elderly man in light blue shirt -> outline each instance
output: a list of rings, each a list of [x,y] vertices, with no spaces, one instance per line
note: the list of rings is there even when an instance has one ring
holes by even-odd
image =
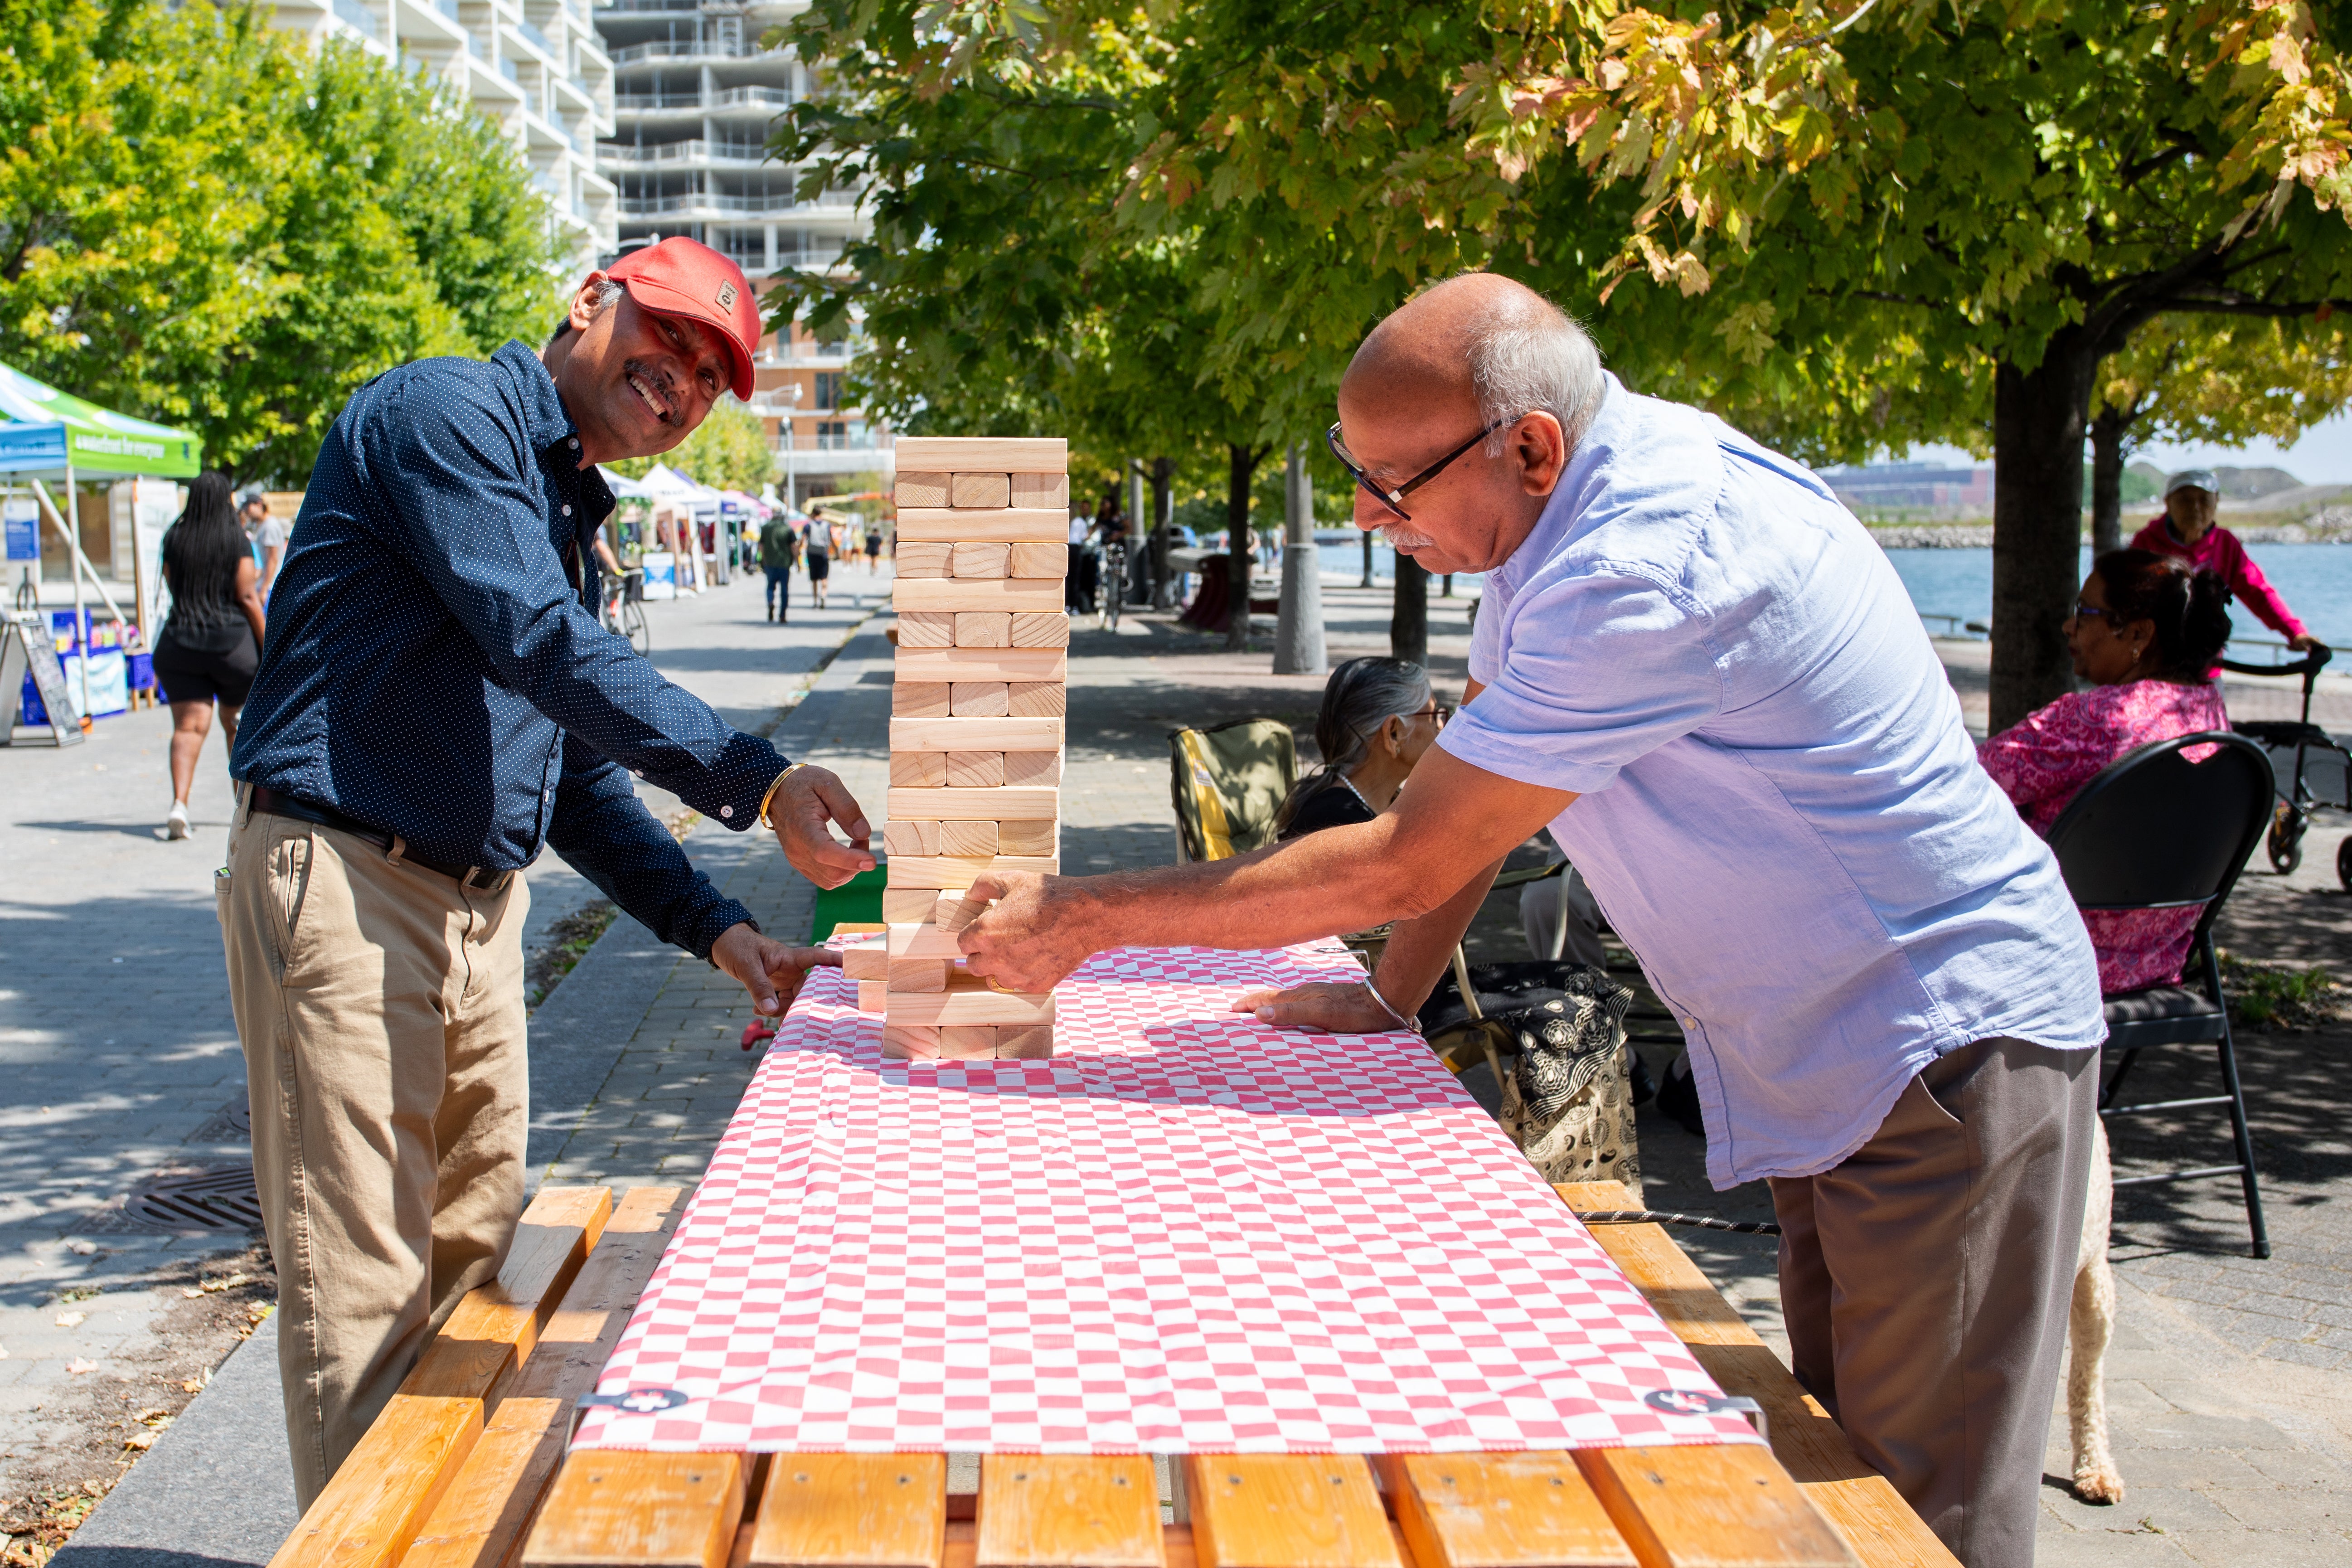
[[[1505,854],[1549,825],[1688,1037],[1717,1185],[1769,1177],[1783,1227],[1781,1289],[1798,1374],[1969,1568],[2031,1563],[2043,1438],[2053,1398],[2089,1162],[2102,1018],[2094,953],[2051,856],[1976,763],[1957,701],[1890,563],[1811,475],[1699,411],[1633,395],[1607,374],[1576,324],[1519,284],[1476,275],[1430,289],[1375,329],[1343,381],[1333,449],[1359,474],[1358,516],[1433,572],[1488,571],[1464,707],[1390,814],[1232,860],[1090,879],[999,877],[976,889],[999,900],[963,937],[974,973],[1038,990],[1101,948],[1139,943],[1259,947],[1402,919],[1370,987],[1323,986],[1248,999],[1268,1021],[1358,1031],[1396,1026],[1429,994]]]

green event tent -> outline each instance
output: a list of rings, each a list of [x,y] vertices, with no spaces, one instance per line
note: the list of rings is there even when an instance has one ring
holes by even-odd
[[[5,364],[0,364],[0,473],[62,473],[69,469],[83,479],[143,477],[184,479],[194,476],[201,468],[201,439],[188,432],[121,415],[54,388]]]

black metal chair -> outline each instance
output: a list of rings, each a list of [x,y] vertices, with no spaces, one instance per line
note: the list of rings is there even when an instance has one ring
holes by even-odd
[[[2202,984],[2154,986],[2105,998],[2109,1054],[2121,1053],[2101,1093],[2100,1114],[2111,1117],[2217,1105],[2227,1106],[2236,1162],[2115,1179],[2116,1187],[2235,1174],[2242,1183],[2253,1257],[2270,1257],[2239,1073],[2210,929],[2271,818],[2274,779],[2269,757],[2257,743],[2235,734],[2206,731],[2139,747],[2117,760],[2086,784],[2053,826],[2047,838],[2077,905],[2088,911],[2202,908],[2191,939],[2189,968]],[[2120,1106],[2114,1102],[2142,1048],[2214,1042],[2222,1093]],[[2199,763],[2182,753],[2209,744],[2216,750]]]

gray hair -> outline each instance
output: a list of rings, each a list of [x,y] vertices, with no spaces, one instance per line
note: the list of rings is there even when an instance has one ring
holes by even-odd
[[[599,313],[612,306],[626,290],[624,282],[607,277],[596,285],[595,308]],[[549,340],[549,347],[560,341],[572,331],[567,306],[566,312]]]
[[[1314,733],[1322,760],[1320,769],[1298,781],[1276,815],[1276,831],[1284,831],[1308,798],[1336,782],[1366,759],[1371,740],[1390,718],[1409,716],[1421,710],[1432,699],[1432,687],[1426,669],[1421,665],[1391,658],[1365,656],[1347,660],[1331,670]]]
[[[1467,355],[1472,383],[1480,405],[1482,426],[1511,421],[1536,411],[1548,412],[1560,423],[1570,452],[1576,448],[1599,407],[1604,389],[1600,354],[1591,338],[1575,320],[1539,295],[1516,293],[1496,302],[1473,331]],[[1500,455],[1507,432],[1498,429],[1486,445],[1488,457]]]

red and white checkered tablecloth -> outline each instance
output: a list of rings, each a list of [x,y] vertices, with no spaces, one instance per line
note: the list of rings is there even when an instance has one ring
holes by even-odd
[[[1242,989],[1361,973],[1336,945],[1258,952],[1133,949],[1100,955],[1055,991],[1061,1055],[1047,1061],[885,1062],[877,1016],[858,1014],[839,971],[819,971],[789,1014],[612,1358],[575,1446],[679,1451],[1318,1452],[1548,1448],[1757,1440],[1680,1342],[1422,1042],[1408,1034],[1343,1037],[1279,1031],[1228,1010]]]

